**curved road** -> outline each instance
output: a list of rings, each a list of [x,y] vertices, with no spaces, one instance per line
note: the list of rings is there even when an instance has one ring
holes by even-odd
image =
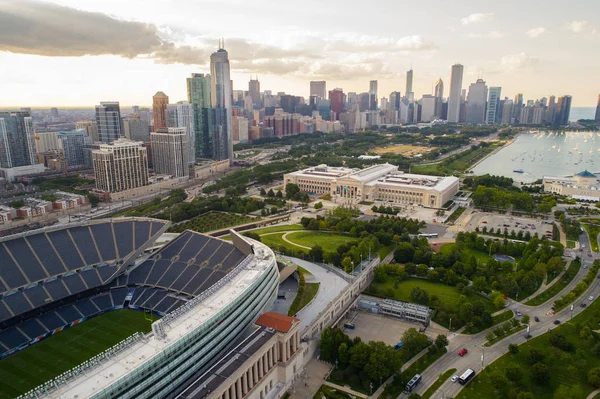
[[[482,366],[488,365],[507,352],[509,344],[521,344],[527,341],[525,337],[526,330],[518,332],[487,348],[482,345],[487,341],[485,336],[489,330],[473,335],[462,335],[452,334],[448,337],[450,341],[447,354],[443,356],[422,373],[422,382],[414,392],[422,394],[438,379],[439,375],[451,368],[457,368],[457,375],[462,374],[466,369],[471,368],[478,372],[482,371]],[[583,233],[579,241],[586,244],[586,248],[576,253],[582,258],[582,264],[588,265],[587,269],[581,268],[575,277],[562,291],[542,305],[535,307],[527,306],[517,302],[511,302],[509,308],[514,311],[518,310],[531,316],[530,335],[536,337],[543,334],[556,327],[553,323],[556,319],[566,323],[571,317],[570,306],[560,311],[555,315],[551,315],[551,308],[555,299],[572,290],[578,282],[582,280],[590,269],[594,259],[598,258],[598,254],[591,253],[588,235]],[[595,301],[600,295],[600,279],[595,279],[591,285],[585,293],[574,302],[573,315],[577,315],[585,309],[578,306],[582,303],[589,303],[588,298],[591,294]],[[452,383],[448,378],[437,392],[445,397],[456,397],[463,386],[458,383]],[[463,348],[468,349],[469,353],[463,357],[458,357],[457,352]],[[540,322],[533,321],[535,316],[539,317]],[[406,393],[399,396],[406,397]]]

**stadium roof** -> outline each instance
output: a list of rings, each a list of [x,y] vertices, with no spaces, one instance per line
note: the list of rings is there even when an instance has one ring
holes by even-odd
[[[576,174],[576,175],[580,177],[597,178],[595,177],[597,176],[590,172],[586,169],[586,170]]]
[[[289,331],[295,323],[299,322],[300,320],[296,318],[273,312],[265,312],[257,319],[256,324],[261,326],[268,327],[272,328],[276,330],[284,333]]]

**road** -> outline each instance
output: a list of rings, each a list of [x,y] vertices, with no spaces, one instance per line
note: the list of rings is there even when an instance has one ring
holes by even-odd
[[[422,375],[422,383],[414,392],[422,394],[438,379],[439,375],[451,368],[457,368],[457,375],[462,374],[466,369],[471,368],[477,372],[481,371],[482,367],[490,364],[507,352],[509,344],[521,344],[527,341],[525,337],[526,330],[510,336],[488,348],[483,346],[487,341],[485,337],[487,330],[477,334],[469,335],[451,334],[449,338],[448,353],[430,366]],[[566,323],[571,317],[570,306],[562,310],[555,315],[551,315],[554,300],[573,289],[577,283],[585,277],[594,259],[600,258],[597,254],[591,253],[587,234],[582,234],[580,240],[586,247],[577,253],[582,259],[582,263],[588,265],[587,269],[581,268],[575,277],[562,291],[542,305],[534,307],[511,301],[509,308],[514,311],[519,310],[524,314],[531,316],[530,335],[536,337],[543,334],[556,327],[553,323],[556,319]],[[600,294],[600,279],[594,279],[593,283],[583,295],[574,302],[573,315],[577,315],[585,309],[580,307],[581,303],[589,303],[588,296],[593,296],[595,301]],[[448,379],[438,390],[440,397],[443,391],[444,397],[456,397],[459,393],[463,386],[458,383],[453,383]],[[462,358],[456,353],[462,348],[466,348],[470,352]],[[535,316],[539,318],[540,322],[533,321]],[[399,396],[406,397],[406,393]]]

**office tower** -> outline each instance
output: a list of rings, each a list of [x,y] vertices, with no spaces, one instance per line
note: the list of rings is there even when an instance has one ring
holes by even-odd
[[[32,115],[32,111],[31,107],[24,107],[20,108],[21,113],[22,112],[26,112],[30,114],[29,115],[33,117]]]
[[[316,96],[320,98],[321,99],[326,99],[326,81],[310,81],[310,96]]]
[[[152,111],[148,108],[140,108],[137,113],[138,118],[146,121],[149,127],[153,124],[152,115]]]
[[[211,116],[211,94],[210,90],[211,84],[211,80],[210,75],[194,73],[187,80],[187,90],[188,102],[192,105],[193,117],[194,140],[195,154],[194,159],[199,158],[210,158],[212,155],[212,137],[211,133],[212,129]]]
[[[132,115],[136,116],[137,118],[140,109],[139,106],[135,105],[133,106],[132,107]]]
[[[360,93],[358,96],[358,100],[359,108],[360,112],[363,112],[369,110],[369,104],[370,97],[369,93],[364,92],[366,93]]]
[[[458,123],[460,119],[461,91],[462,91],[463,65],[459,64],[452,65],[451,74],[450,91],[448,99],[448,122],[454,123]]]
[[[147,120],[139,119],[127,119],[123,121],[124,129],[124,134],[126,138],[130,140],[135,141],[150,142],[150,137],[149,126]]]
[[[187,142],[188,134],[186,127],[169,127],[167,128],[161,128],[156,132],[151,134],[151,140],[153,169],[156,174],[169,175],[173,177],[182,177],[189,176],[189,164],[188,159],[189,151]]]
[[[401,98],[401,93],[396,91],[390,93],[389,102],[392,108],[399,111]]]
[[[515,95],[513,103],[513,117],[514,119],[517,124],[520,120],[521,109],[523,108],[523,93],[519,93]]]
[[[58,132],[36,132],[34,136],[35,141],[36,153],[44,153],[58,150]]]
[[[486,113],[486,102],[488,95],[488,89],[485,83],[482,79],[478,79],[475,83],[471,84],[469,88],[467,100],[466,119],[466,123],[473,124],[484,124]]]
[[[435,86],[434,96],[436,99],[436,104],[435,115],[436,119],[441,119],[443,114],[443,102],[444,86],[443,82],[441,78],[439,78]]]
[[[100,144],[98,149],[92,150],[92,159],[96,182],[96,188],[106,192],[118,192],[144,186],[148,184],[148,156],[146,148],[143,147],[143,143],[129,140],[124,138],[120,138],[108,144]]]
[[[555,125],[569,125],[569,120],[571,105],[572,97],[569,95],[565,95],[558,98],[557,102],[556,113],[556,118]]]
[[[261,99],[260,98],[260,81],[259,83],[257,76],[255,80],[251,79],[250,78],[249,85],[249,90],[248,94],[252,99],[253,104],[259,108],[260,108]]]
[[[414,99],[413,84],[413,72],[412,68],[406,72],[406,85],[405,96],[410,100],[408,101],[413,101]]]
[[[343,112],[344,100],[344,94],[342,88],[336,88],[336,89],[329,91],[329,99],[331,103],[332,120],[339,120],[339,115]]]
[[[76,128],[79,129],[84,129],[85,132],[88,137],[93,141],[99,141],[98,130],[98,126],[96,121],[78,121],[80,122],[76,122]]]
[[[369,97],[369,109],[372,110],[377,110],[378,108],[378,99],[377,95],[378,87],[378,83],[376,80],[372,80],[371,82],[370,80]]]
[[[241,143],[248,143],[248,131],[249,123],[248,119],[240,115],[233,114],[232,117],[232,133],[234,144]]]
[[[317,104],[317,110],[323,120],[331,120],[331,102],[330,100],[326,100],[322,99],[324,100],[319,100]]]
[[[194,164],[196,159],[195,156],[195,144],[193,107],[188,101],[180,101],[175,104],[169,104],[167,107],[167,127],[182,127],[186,129],[188,154],[187,158],[190,164]]]
[[[381,110],[386,110],[388,107],[388,99],[386,97],[382,97],[380,102],[380,106]]]
[[[359,102],[359,95],[355,92],[349,92],[347,95],[347,103],[350,104],[358,104]]]
[[[153,132],[160,128],[164,128],[167,127],[166,118],[166,110],[169,103],[169,98],[164,92],[160,91],[153,96],[153,105],[152,109],[153,115]]]
[[[490,87],[485,122],[487,125],[496,124],[500,120],[498,116],[501,112],[500,107],[501,91],[501,87]]]
[[[84,148],[90,140],[83,128],[71,131],[63,131],[59,132],[57,137],[58,141],[58,148],[63,152],[66,163],[69,168],[85,166],[85,161]]]
[[[220,46],[218,50],[212,54],[210,58],[211,65],[211,101],[213,120],[213,131],[212,140],[213,158],[219,160],[229,159],[231,165],[233,162],[233,147],[231,127],[231,107],[232,91],[230,75],[230,66],[227,51]]]
[[[420,122],[429,122],[436,119],[436,111],[437,97],[430,95],[423,95],[420,101]]]
[[[105,143],[110,143],[115,140],[119,139],[122,135],[122,125],[119,102],[101,102],[101,105],[97,105],[95,108],[98,131],[98,140]]]
[[[56,108],[52,108],[51,107],[50,112],[51,117],[58,117],[59,113],[58,114],[58,109]]]
[[[544,117],[543,122],[546,124],[550,124],[550,125],[554,123],[554,121],[556,113],[556,99],[554,95],[551,95],[549,98]]]
[[[600,122],[600,95],[598,95],[598,101],[595,114],[595,120],[596,122]]]
[[[35,137],[32,118],[28,112],[15,111],[17,112],[0,112],[0,168],[8,168],[38,164],[35,148]]]
[[[508,99],[504,101],[502,113],[502,118],[500,122],[503,125],[508,125],[512,124],[513,106],[513,101]]]

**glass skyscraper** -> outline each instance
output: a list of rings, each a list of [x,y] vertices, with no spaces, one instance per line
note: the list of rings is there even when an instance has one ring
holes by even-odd
[[[194,140],[195,158],[208,158],[212,157],[212,140],[211,133],[212,129],[211,106],[211,94],[210,90],[211,84],[211,77],[207,74],[203,74],[193,73],[190,78],[187,78],[187,86],[188,102],[192,105],[193,119],[192,125],[194,132]]]
[[[86,160],[84,148],[88,143],[89,139],[84,129],[78,129],[71,131],[62,131],[58,133],[58,140],[59,148],[63,151],[65,160],[68,167],[77,167],[86,165]]]
[[[120,138],[123,134],[122,123],[121,119],[119,102],[101,102],[101,104],[95,107],[98,130],[99,141],[106,143],[110,143]]]
[[[37,164],[37,160],[35,148],[35,136],[33,126],[33,121],[28,111],[22,112],[0,112],[0,167],[5,168],[9,168]]]
[[[213,158],[219,160],[229,159],[231,164],[233,161],[233,146],[231,121],[232,85],[230,75],[230,66],[228,58],[228,54],[225,49],[221,48],[211,55],[211,103],[213,110],[213,130],[212,141]]]

